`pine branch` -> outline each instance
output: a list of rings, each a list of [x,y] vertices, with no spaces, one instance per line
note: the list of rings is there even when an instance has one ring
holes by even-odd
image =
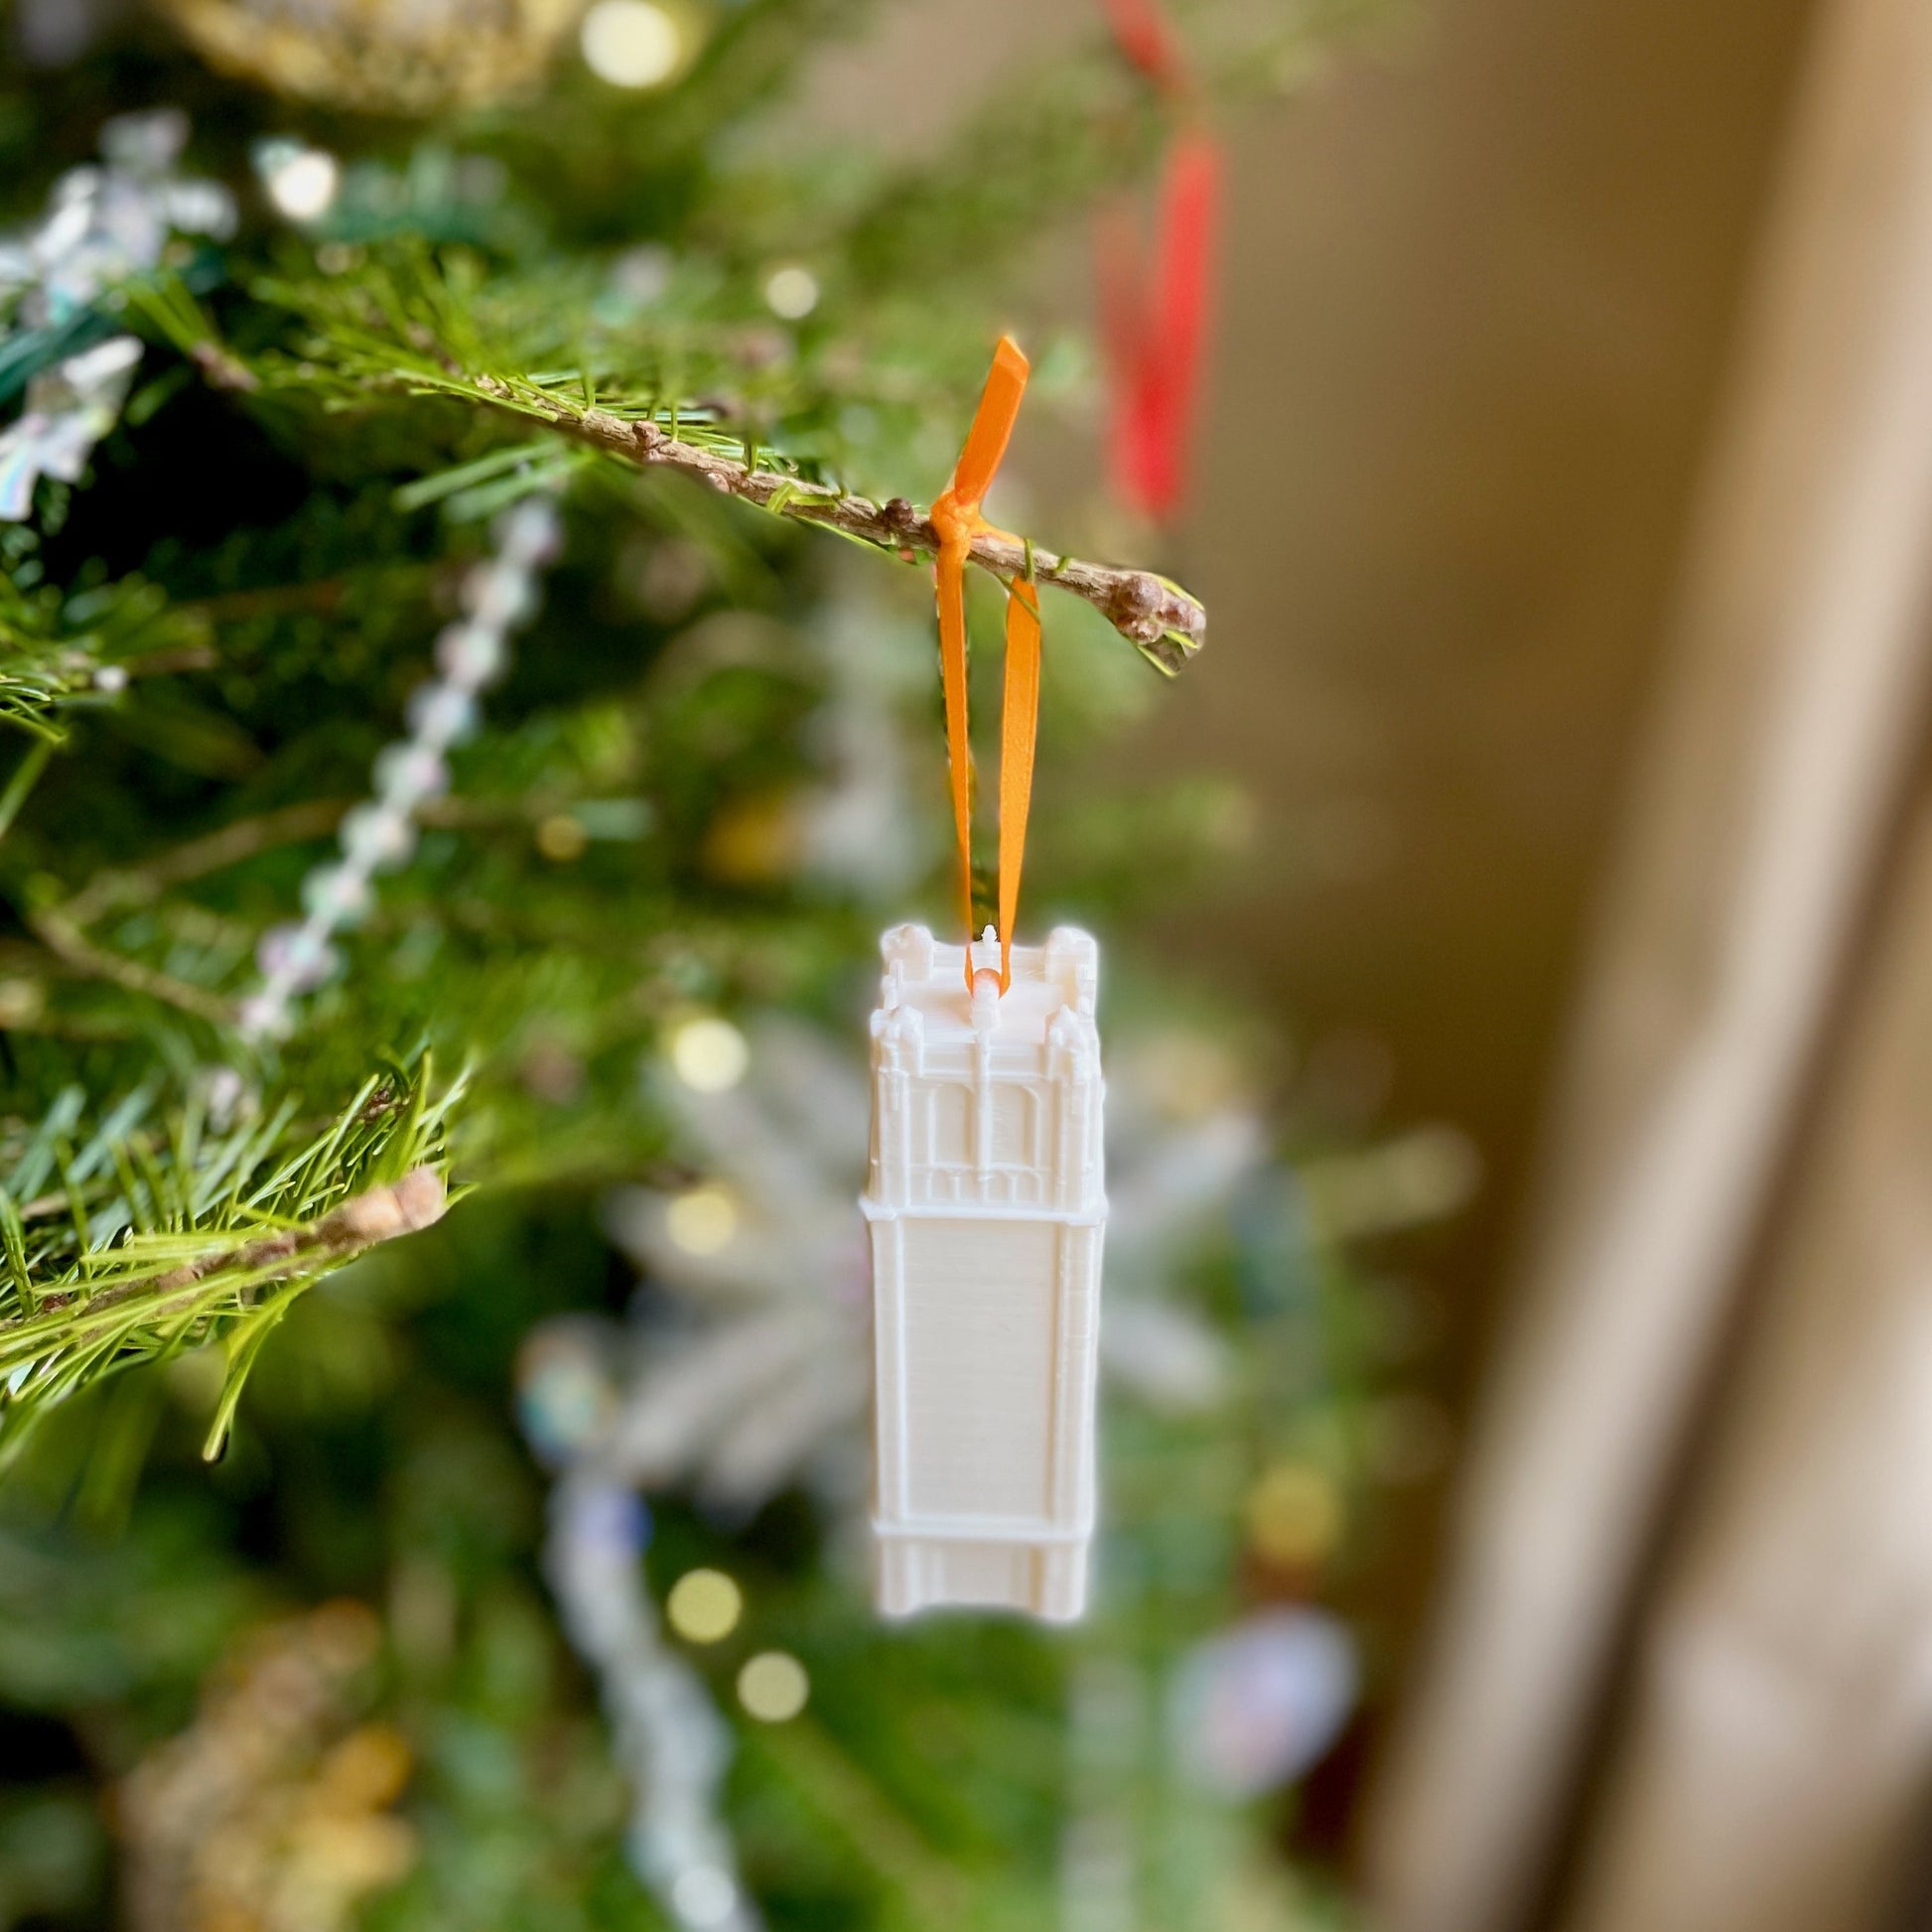
[[[531,385],[516,386],[485,375],[474,378],[477,391],[510,410],[537,417],[575,440],[642,467],[665,466],[693,476],[717,490],[785,517],[827,528],[907,559],[936,552],[939,543],[929,519],[902,497],[882,502],[759,467],[677,437],[646,417],[624,417]],[[1002,532],[987,532],[973,540],[972,561],[1005,580],[1028,574],[1088,601],[1164,674],[1177,674],[1205,641],[1206,610],[1183,589],[1153,573],[1059,556]]]
[[[11,1377],[9,1409],[24,1412],[29,1424],[73,1387],[76,1369],[88,1379],[206,1337],[209,1322],[225,1314],[237,1318],[228,1349],[228,1371],[204,1450],[210,1460],[221,1451],[246,1376],[265,1337],[286,1313],[296,1292],[381,1243],[432,1225],[446,1212],[447,1194],[441,1174],[427,1165],[353,1197],[318,1222],[277,1231],[232,1249],[212,1248],[152,1276],[119,1281],[77,1302],[59,1295],[46,1299],[42,1313],[0,1330],[0,1373]],[[263,1301],[260,1291],[273,1286],[283,1293]]]
[[[297,363],[272,356],[251,371],[250,390],[313,397],[324,393],[330,377],[350,394],[384,389],[448,396],[535,419],[581,446],[640,467],[674,468],[718,491],[787,519],[831,530],[908,562],[939,549],[929,518],[903,497],[874,500],[798,475],[792,468],[723,431],[706,430],[673,408],[666,429],[652,407],[600,408],[589,369],[502,376],[478,367],[487,354],[475,315],[464,314],[438,268],[421,258],[398,262],[354,291],[271,280],[257,284],[256,295],[306,318],[319,333]],[[1206,609],[1181,587],[1156,573],[1066,557],[1005,532],[989,530],[974,538],[970,560],[1006,582],[1027,575],[1087,601],[1164,675],[1176,675],[1205,643]],[[241,363],[198,307],[179,293],[169,309],[155,313],[177,347],[203,365]]]
[[[320,1221],[281,1230],[232,1248],[211,1247],[188,1260],[148,1276],[122,1280],[81,1299],[61,1293],[47,1298],[42,1315],[0,1330],[0,1373],[34,1358],[54,1336],[69,1347],[125,1322],[129,1304],[139,1302],[138,1318],[147,1323],[170,1321],[198,1311],[211,1290],[224,1296],[301,1275],[314,1276],[343,1264],[379,1243],[427,1227],[443,1217],[448,1202],[443,1177],[432,1168],[421,1166],[392,1184],[379,1185],[350,1198]]]
[[[132,677],[206,667],[214,661],[206,618],[192,609],[172,605],[162,589],[136,575],[68,596],[46,584],[23,591],[19,574],[0,574],[0,720],[45,739],[58,740],[63,732],[56,715],[67,705],[93,700]]]
[[[373,1075],[321,1131],[299,1125],[296,1100],[213,1136],[195,1102],[156,1129],[140,1127],[152,1096],[138,1090],[112,1109],[77,1150],[68,1142],[81,1104],[75,1088],[12,1152],[11,1173],[0,1189],[0,1307],[13,1311],[0,1324],[0,1462],[49,1409],[104,1375],[221,1337],[227,1344],[228,1376],[208,1442],[216,1451],[261,1341],[305,1288],[368,1249],[439,1220],[446,1208],[445,1124],[463,1081],[432,1100],[427,1056],[412,1071]]]

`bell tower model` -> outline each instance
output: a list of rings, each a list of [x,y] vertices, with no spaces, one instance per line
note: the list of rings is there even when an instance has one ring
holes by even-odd
[[[873,1119],[868,1185],[860,1204],[869,1224],[875,1295],[878,1604],[889,1615],[944,1604],[1017,1607],[1058,1621],[1081,1614],[1095,1508],[1095,1396],[1101,1261],[1105,1219],[1102,1081],[1096,1029],[1097,945],[1087,933],[1059,927],[1042,946],[1013,948],[1011,986],[999,993],[1000,949],[991,928],[970,948],[974,992],[967,994],[967,947],[937,943],[923,926],[903,925],[884,935],[881,1002],[872,1019]]]

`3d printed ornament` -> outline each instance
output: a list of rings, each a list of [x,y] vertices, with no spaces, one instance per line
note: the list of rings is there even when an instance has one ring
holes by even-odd
[[[896,1615],[943,1603],[1017,1607],[1062,1621],[1082,1613],[1095,1503],[1095,1385],[1105,1201],[1101,1072],[1096,1029],[1097,945],[1086,933],[1060,927],[1042,947],[1012,947],[1010,985],[1001,993],[1001,947],[992,927],[970,948],[937,943],[924,927],[901,925],[883,937],[885,975],[872,1026],[874,1113],[865,1212],[872,1246],[876,1312],[879,1608]]]

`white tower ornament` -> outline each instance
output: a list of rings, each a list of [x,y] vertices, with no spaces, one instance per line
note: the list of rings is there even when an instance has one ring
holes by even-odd
[[[1097,945],[1087,933],[1059,927],[1042,947],[1013,947],[1009,990],[1000,994],[1000,948],[991,926],[971,949],[971,996],[966,947],[938,943],[924,927],[902,924],[884,935],[882,999],[872,1021],[873,1118],[868,1185],[860,1204],[869,1224],[876,1296],[878,1606],[893,1615],[944,1604],[1018,1607],[1059,1621],[1082,1613],[1095,1509],[1095,1393],[1102,1244],[1106,1214],[1102,1121],[1104,1092],[1095,1023]]]

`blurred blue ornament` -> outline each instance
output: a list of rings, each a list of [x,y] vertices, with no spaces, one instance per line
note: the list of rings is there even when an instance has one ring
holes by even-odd
[[[1337,1738],[1359,1695],[1359,1666],[1353,1638],[1336,1618],[1308,1606],[1267,1609],[1194,1648],[1180,1664],[1173,1685],[1170,1717],[1174,1749],[1185,1773],[1197,1784],[1232,1798],[1253,1798],[1295,1780],[1317,1762]]]
[[[570,1533],[582,1546],[596,1547],[630,1558],[638,1557],[648,1546],[651,1529],[651,1516],[640,1495],[623,1484],[586,1479],[569,1489]]]
[[[516,1403],[519,1422],[537,1456],[553,1469],[571,1463],[603,1430],[616,1405],[616,1388],[602,1348],[581,1319],[566,1319],[541,1327],[525,1343],[518,1358]]]
[[[624,1840],[630,1866],[673,1924],[699,1932],[761,1932],[761,1921],[739,1879],[735,1849],[718,1805],[732,1750],[732,1737],[695,1671],[665,1643],[638,1558],[648,1533],[649,1516],[628,1484],[590,1466],[566,1467],[552,1489],[543,1561],[567,1636],[597,1677],[616,1755],[631,1788],[632,1806]]]

